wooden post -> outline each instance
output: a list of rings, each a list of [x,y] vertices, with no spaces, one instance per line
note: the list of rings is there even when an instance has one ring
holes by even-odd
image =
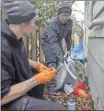
[[[32,56],[32,60],[36,61],[37,50],[35,49],[37,49],[36,46],[37,46],[36,43],[37,45],[36,40],[37,40],[36,35],[36,28],[38,27],[35,27],[33,33],[32,32],[31,44],[31,48]]]
[[[39,61],[41,62],[45,62],[45,57],[42,50],[41,45],[40,46],[40,56]],[[43,31],[43,28],[41,26],[40,31],[40,35]]]
[[[43,62],[41,63],[45,62],[45,57],[41,47],[41,44],[40,46],[40,62]]]
[[[40,34],[39,30],[40,30],[38,26],[36,32],[37,41],[36,39],[36,44],[37,56],[36,54],[37,58],[38,63],[39,62],[40,52]]]
[[[27,49],[28,51],[27,46],[28,48],[27,42],[27,38],[24,37],[23,39],[26,51],[27,52],[28,52]]]

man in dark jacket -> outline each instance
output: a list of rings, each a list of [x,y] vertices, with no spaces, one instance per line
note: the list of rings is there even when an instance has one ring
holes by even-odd
[[[61,43],[63,39],[64,38],[66,42],[67,46],[67,51],[69,51],[71,47],[71,41],[72,25],[73,23],[70,17],[71,15],[72,9],[71,11],[71,6],[66,2],[62,2],[61,4],[60,2],[57,13],[58,14],[55,18],[51,20],[49,24],[46,28],[45,30],[41,35],[41,45],[43,52],[44,52],[47,66],[51,67],[55,67],[56,68],[59,62],[63,62],[64,60],[63,52],[62,48],[62,44]]]
[[[37,95],[39,95],[36,93],[40,93],[38,87],[43,84],[46,83],[50,82],[50,81],[56,74],[56,70],[53,68],[49,68],[45,66],[42,64],[31,61],[33,60],[28,60],[25,50],[24,45],[22,38],[27,36],[31,33],[34,28],[35,24],[34,23],[34,18],[36,14],[36,10],[29,2],[23,1],[4,1],[2,5],[2,7],[4,11],[7,15],[8,19],[2,22],[1,31],[1,102],[2,108],[1,106],[2,111],[13,110],[58,110],[62,110],[61,106],[55,103],[46,101],[41,99],[38,99]],[[33,67],[31,68],[36,68],[37,70],[38,71],[32,72],[30,65]]]

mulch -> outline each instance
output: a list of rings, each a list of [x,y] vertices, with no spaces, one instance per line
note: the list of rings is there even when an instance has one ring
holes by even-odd
[[[67,94],[63,91],[51,92],[50,93],[47,87],[45,87],[44,92],[44,99],[48,101],[52,101],[58,103],[62,106],[63,106],[64,110],[67,110],[68,106],[67,107],[67,103],[70,99],[74,99],[76,103],[76,106],[77,110],[93,110],[92,107],[92,101],[89,91],[87,92],[89,96],[87,99],[76,96],[72,94]]]

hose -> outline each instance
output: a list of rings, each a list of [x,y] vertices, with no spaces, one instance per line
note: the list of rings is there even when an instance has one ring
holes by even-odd
[[[64,60],[64,64],[67,70],[72,77],[73,79],[77,80],[77,78],[70,70],[67,65],[65,61]]]

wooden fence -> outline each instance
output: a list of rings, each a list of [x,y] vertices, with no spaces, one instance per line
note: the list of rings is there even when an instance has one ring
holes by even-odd
[[[26,49],[27,54],[29,58],[35,61],[44,62],[45,61],[43,52],[42,51],[40,43],[40,34],[43,30],[42,26],[41,28],[37,26],[36,26],[33,31],[33,32],[30,37],[26,38],[24,38],[24,42]]]

